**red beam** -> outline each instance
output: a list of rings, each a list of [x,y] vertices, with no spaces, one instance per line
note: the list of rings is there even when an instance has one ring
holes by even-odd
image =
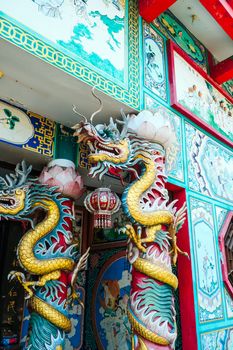
[[[216,65],[214,65],[210,66],[210,74],[213,79],[219,84],[221,84],[229,80],[233,79],[233,60],[232,58],[228,58],[221,62]]]
[[[218,23],[229,36],[233,39],[233,0],[199,0],[206,9],[211,15]]]
[[[173,4],[178,0],[139,0],[139,13],[146,22],[151,22],[156,18],[162,13],[166,10]]]

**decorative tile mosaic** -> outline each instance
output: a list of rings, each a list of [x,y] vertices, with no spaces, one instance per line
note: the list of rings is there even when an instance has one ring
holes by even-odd
[[[165,62],[166,62],[165,58],[164,49],[165,43],[163,37],[152,27],[145,22],[143,25],[143,36],[144,68],[144,84],[149,90],[157,95],[166,101],[167,99],[166,69]]]
[[[228,318],[233,318],[233,300],[230,296],[227,290],[224,287],[224,294],[226,303],[226,307],[227,313]]]
[[[165,11],[164,13],[157,18],[154,22],[156,26],[166,37],[171,39],[180,47],[199,65],[206,71],[208,66],[207,61],[207,56],[205,47],[201,44],[183,24],[169,11]]]
[[[49,63],[91,85],[95,86],[109,95],[139,110],[140,95],[139,82],[139,27],[137,3],[133,0],[123,1],[99,1],[97,11],[95,1],[88,1],[51,0],[47,1],[43,0],[22,0],[21,6],[18,6],[18,0],[7,2],[0,0],[0,36]],[[105,38],[100,45],[99,37]]]
[[[233,152],[228,149],[187,123],[185,123],[186,131],[186,143],[188,167],[188,177],[189,187],[193,190],[197,191],[211,197],[233,201],[233,180],[232,176],[233,162]]]
[[[216,216],[217,222],[218,231],[220,231],[223,224],[225,220],[228,213],[228,210],[224,209],[220,207],[215,207],[216,212]]]
[[[233,348],[233,328],[224,328],[226,329],[222,329],[215,331],[207,333],[203,333],[201,336],[201,350],[232,350]]]
[[[218,264],[216,254],[216,242],[214,230],[213,215],[212,206],[202,201],[191,198],[190,203],[192,223],[192,232],[194,251],[193,261],[195,261],[196,269],[197,290],[198,302],[198,309],[199,319],[201,323],[212,320],[223,318],[223,313],[222,300],[220,288],[220,280],[218,270]]]

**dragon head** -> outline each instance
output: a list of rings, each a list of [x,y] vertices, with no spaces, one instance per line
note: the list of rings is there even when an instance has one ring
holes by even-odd
[[[26,183],[28,178],[29,173],[31,172],[32,166],[27,167],[25,160],[20,163],[16,165],[15,174],[6,175],[5,177],[0,177],[0,217],[15,218],[19,218],[23,215],[28,211],[29,206],[28,202],[30,197],[30,192],[29,187]]]
[[[100,178],[111,168],[114,168],[131,171],[135,172],[134,165],[140,161],[138,154],[144,154],[149,157],[147,150],[149,145],[146,140],[142,141],[133,134],[128,131],[128,124],[130,117],[125,115],[122,111],[123,121],[116,120],[116,124],[111,117],[109,125],[103,124],[93,125],[91,119],[90,124],[86,119],[72,127],[75,131],[74,136],[78,136],[78,143],[84,143],[89,147],[90,151],[89,160],[93,165],[93,166],[89,174],[95,176],[98,174]],[[121,132],[118,130],[117,123],[123,125]]]

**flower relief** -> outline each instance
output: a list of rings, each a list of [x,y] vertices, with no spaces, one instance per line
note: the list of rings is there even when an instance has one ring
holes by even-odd
[[[205,246],[205,254],[203,258],[203,266],[202,264],[203,273],[202,288],[209,294],[211,294],[214,290],[215,292],[216,287],[218,284],[214,279],[213,271],[214,269],[213,257],[209,255],[207,248]],[[200,241],[198,241],[198,246],[201,245]]]
[[[202,75],[186,62],[179,54],[175,52],[175,70],[177,79],[176,83],[177,89],[177,98],[178,102],[194,114],[221,133],[229,137],[233,138],[233,112],[232,105],[226,97],[206,80],[202,76]],[[182,75],[183,77],[182,81],[177,78]]]

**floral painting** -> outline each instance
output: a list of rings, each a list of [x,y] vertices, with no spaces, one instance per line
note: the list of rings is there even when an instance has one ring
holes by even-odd
[[[144,32],[144,63],[145,85],[148,89],[163,99],[167,100],[166,71],[165,65],[164,46],[164,40],[161,35],[156,32],[152,27],[145,23],[143,28]]]
[[[23,148],[27,150],[42,154],[49,157],[53,156],[54,143],[55,133],[55,122],[48,119],[44,117],[17,107],[6,102],[0,100],[0,142],[4,142],[12,145],[16,147]]]
[[[186,122],[186,143],[188,166],[188,173],[189,187],[194,190],[202,193],[208,196],[233,201],[233,180],[232,176],[233,162],[233,152],[220,144],[189,124]]]
[[[202,334],[201,337],[201,350],[229,350],[233,349],[233,329],[231,328],[224,328],[219,330]]]
[[[198,305],[200,322],[216,319],[223,318],[222,300],[219,282],[219,278],[215,247],[216,247],[212,206],[204,202],[191,198],[190,205],[191,203],[192,228],[196,267],[197,290],[198,296]]]
[[[176,98],[178,103],[193,114],[209,125],[219,133],[233,141],[233,106],[231,102],[214,87],[198,72],[190,65],[175,51],[174,56],[175,82],[176,84]]]
[[[0,139],[9,143],[22,145],[27,143],[34,135],[34,128],[30,119],[27,114],[17,108],[14,107],[3,102],[0,102]]]
[[[124,81],[124,64],[127,54],[125,51],[125,0],[102,0],[98,1],[92,0],[20,0],[20,7],[17,0],[6,1],[0,0],[0,5],[1,11],[23,25],[27,27],[32,31],[56,45],[58,49],[79,58],[88,64],[90,64],[105,74],[105,73],[123,83]],[[103,41],[98,39],[103,37]]]

